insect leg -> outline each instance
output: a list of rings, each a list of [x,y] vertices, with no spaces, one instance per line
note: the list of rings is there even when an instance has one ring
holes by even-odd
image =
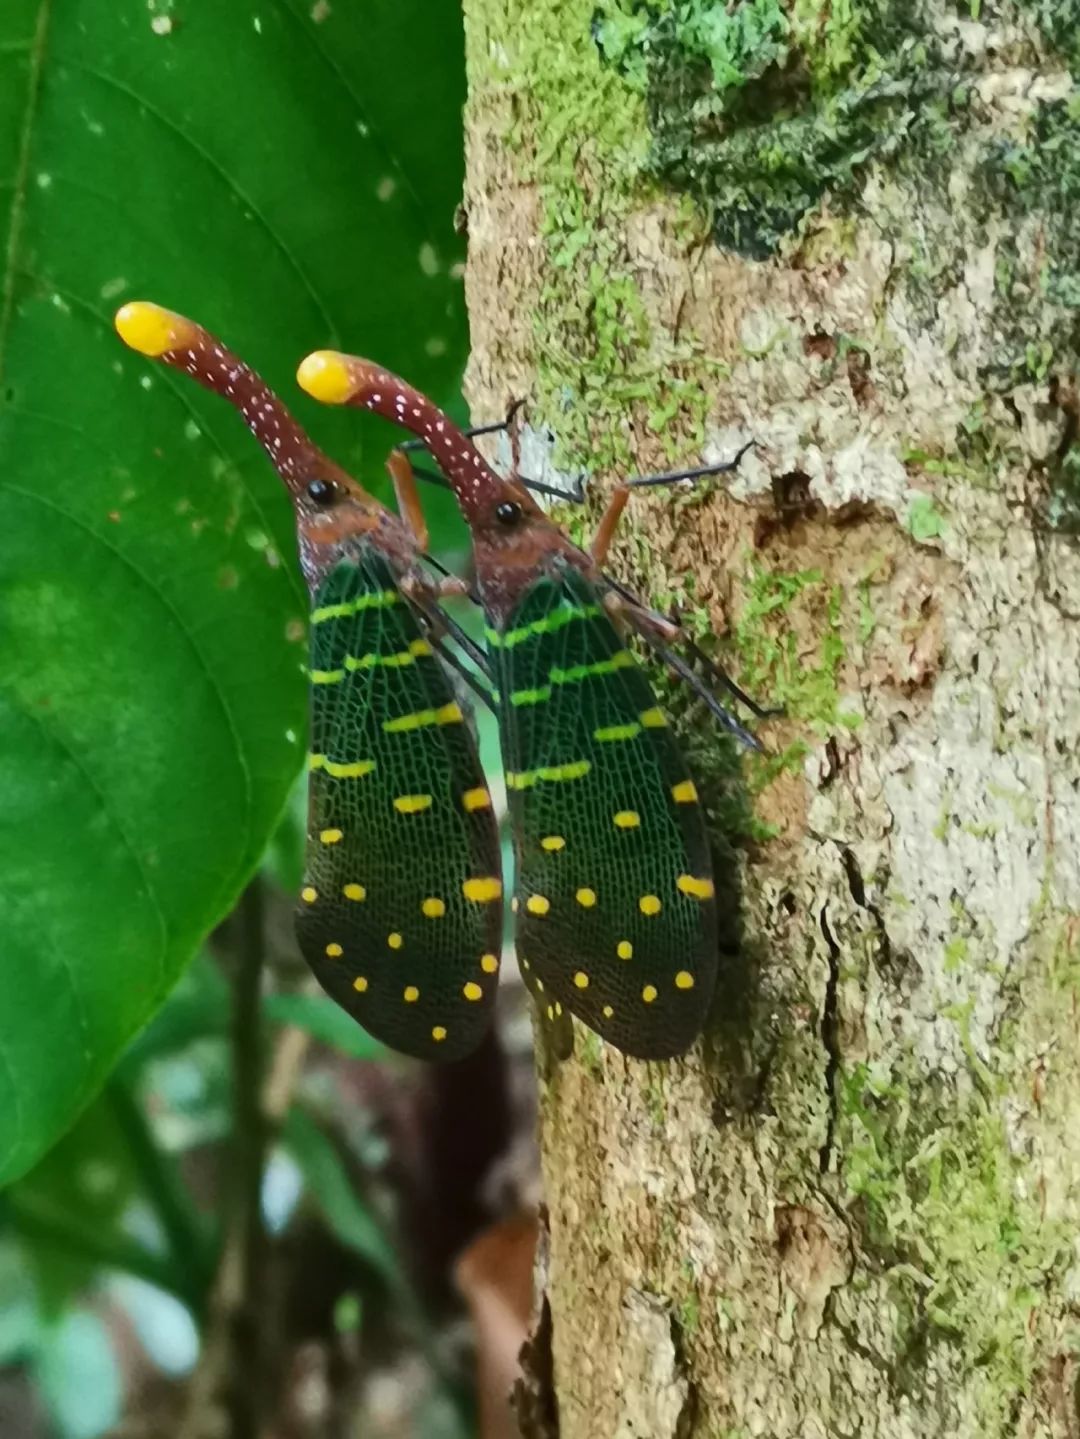
[[[387,458],[386,465],[392,480],[400,514],[415,539],[418,550],[425,551],[428,543],[428,530],[417,488],[411,463],[400,447],[391,451]]]
[[[638,488],[656,487],[705,477],[734,472],[738,467],[743,456],[756,445],[756,441],[751,439],[742,446],[731,460],[714,464],[654,475],[637,476],[623,482],[630,489]]]
[[[748,748],[764,753],[764,746],[732,716],[727,711],[705,683],[682,657],[646,628],[637,625],[630,619],[632,628],[658,657],[685,681],[695,695],[703,701],[720,724]]]
[[[482,670],[479,675],[465,666],[459,656],[446,646],[445,641],[433,634],[431,640],[432,647],[439,655],[463,680],[478,699],[490,709],[494,710],[496,702],[486,672]],[[460,636],[453,636],[460,644]]]
[[[620,519],[629,497],[629,491],[625,485],[620,484],[614,489],[597,527],[590,549],[591,556],[599,568],[603,566]]]
[[[678,641],[705,669],[711,678],[758,718],[769,718],[784,714],[783,707],[763,707],[744,691],[730,676],[686,631],[679,621],[671,619],[648,607],[630,590],[615,578],[605,575],[605,583],[624,603],[617,612],[624,613],[627,607],[633,611],[636,623],[651,627],[661,640]]]
[[[517,413],[526,402],[524,398],[520,398],[512,402],[503,420],[469,428],[463,431],[464,435],[471,439],[499,432],[510,427]],[[426,442],[419,436],[402,443],[398,448],[410,452],[426,448]]]

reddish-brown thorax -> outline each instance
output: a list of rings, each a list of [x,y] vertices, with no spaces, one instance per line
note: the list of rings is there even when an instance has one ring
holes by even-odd
[[[472,442],[440,408],[401,379],[372,362],[350,357],[346,365],[352,386],[348,403],[391,419],[421,438],[449,481],[472,535],[477,581],[485,611],[496,621],[504,620],[515,607],[522,594],[557,556],[595,578],[599,575],[590,557],[563,535],[518,479],[499,477]],[[516,507],[513,519],[506,507]]]
[[[190,343],[163,352],[158,358],[234,404],[289,490],[295,511],[301,564],[310,592],[314,594],[325,575],[334,567],[350,540],[368,535],[406,571],[417,561],[416,547],[406,525],[314,444],[284,404],[254,370],[200,326],[193,325]],[[316,479],[335,487],[329,503],[316,504],[308,489]]]

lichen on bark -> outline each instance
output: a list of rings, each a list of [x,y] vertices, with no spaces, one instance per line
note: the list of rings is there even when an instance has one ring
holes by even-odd
[[[636,502],[615,559],[622,576],[720,634],[737,676],[789,711],[762,731],[774,759],[736,763],[723,743],[688,725],[688,747],[714,808],[733,906],[723,981],[705,1041],[681,1064],[638,1065],[583,1039],[543,1096],[543,1141],[552,1235],[546,1283],[562,1435],[1077,1436],[1080,1362],[1080,1059],[1080,556],[1077,549],[1077,329],[1080,265],[1072,222],[1080,49],[1073,8],[1024,3],[629,0],[465,0],[470,86],[467,193],[473,409],[498,413],[510,394],[530,396],[533,424],[554,430],[566,462],[598,477],[758,442],[731,487]],[[677,73],[702,102],[692,116],[669,109]],[[735,185],[756,238],[738,254]],[[675,134],[693,194],[672,190]]]

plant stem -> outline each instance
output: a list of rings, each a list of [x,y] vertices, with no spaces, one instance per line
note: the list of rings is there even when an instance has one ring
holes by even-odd
[[[264,900],[261,882],[257,876],[246,889],[230,925],[230,1041],[232,1076],[233,1119],[225,1202],[224,1236],[201,1363],[192,1381],[186,1416],[177,1439],[202,1439],[206,1433],[221,1432],[214,1420],[219,1410],[227,1416],[229,1439],[258,1439],[267,1388],[264,1321],[268,1242],[261,1211],[261,1191],[269,1131],[262,1103],[264,1052],[260,1004],[264,950]]]

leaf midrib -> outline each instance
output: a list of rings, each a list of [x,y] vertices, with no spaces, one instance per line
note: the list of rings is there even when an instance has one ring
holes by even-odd
[[[12,196],[8,240],[4,263],[3,283],[0,292],[0,383],[5,375],[7,339],[14,307],[18,249],[20,244],[34,128],[53,0],[41,0],[32,41],[29,47],[30,58],[25,113],[20,137],[18,158]]]

